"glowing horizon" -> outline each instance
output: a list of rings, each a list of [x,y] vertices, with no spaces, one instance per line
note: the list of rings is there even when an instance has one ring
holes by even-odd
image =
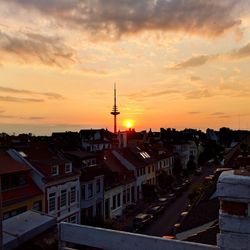
[[[48,134],[53,131],[76,130],[83,128],[107,128],[113,132],[113,118],[110,114],[113,104],[113,83],[117,82],[117,104],[120,112],[117,131],[124,129],[124,120],[131,119],[134,123],[133,127],[137,130],[158,130],[162,127],[182,129],[187,128],[201,129],[227,127],[234,129],[249,129],[250,121],[250,74],[249,70],[250,48],[250,4],[247,0],[203,1],[160,0],[122,1],[90,1],[62,0],[40,1],[36,0],[24,1],[12,0],[0,2],[0,131],[9,133],[32,132],[36,134]]]

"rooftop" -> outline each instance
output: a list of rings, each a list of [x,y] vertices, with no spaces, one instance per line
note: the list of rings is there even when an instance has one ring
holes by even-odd
[[[13,249],[19,246],[29,240],[40,234],[50,228],[56,225],[56,220],[54,217],[43,214],[33,211],[26,211],[26,212],[3,221],[3,244],[5,250]]]
[[[25,165],[13,159],[8,153],[4,151],[0,151],[0,175],[8,174],[13,173],[21,172],[25,171],[29,171],[29,168]]]

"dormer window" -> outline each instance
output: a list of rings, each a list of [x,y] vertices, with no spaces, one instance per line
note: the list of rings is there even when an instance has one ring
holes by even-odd
[[[54,176],[58,175],[59,173],[59,168],[56,164],[55,166],[52,166],[51,169],[51,175]]]
[[[65,166],[65,173],[71,173],[72,171],[72,164],[70,163],[66,163]]]

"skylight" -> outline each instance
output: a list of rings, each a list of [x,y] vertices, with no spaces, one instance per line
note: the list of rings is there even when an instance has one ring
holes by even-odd
[[[139,153],[141,154],[140,155],[145,159],[150,158],[150,156],[147,152],[143,151]]]
[[[23,157],[27,157],[27,156],[23,151],[19,151],[19,154]]]

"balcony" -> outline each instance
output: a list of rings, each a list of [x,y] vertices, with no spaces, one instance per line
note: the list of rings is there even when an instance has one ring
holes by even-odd
[[[166,249],[173,250],[171,249],[178,250],[218,250],[219,248],[215,246],[208,245],[196,243],[184,242],[176,240],[170,240],[158,237],[150,236],[143,235],[112,230],[79,225],[62,222],[59,226],[59,249],[64,250],[69,249],[67,246],[69,243],[72,250],[75,245],[94,247],[99,249],[112,250],[141,250],[168,250]]]

